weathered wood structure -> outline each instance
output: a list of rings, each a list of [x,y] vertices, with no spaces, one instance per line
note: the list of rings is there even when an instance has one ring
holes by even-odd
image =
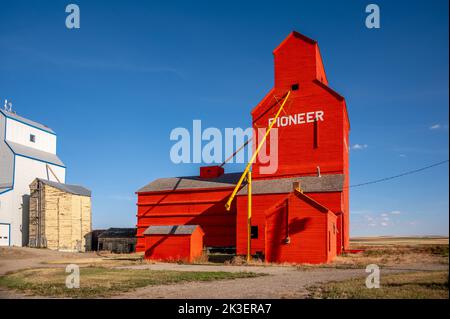
[[[98,251],[109,251],[115,253],[130,253],[135,252],[136,246],[136,228],[110,228],[98,235]]]
[[[30,185],[29,243],[29,247],[46,248],[55,250],[70,251],[85,251],[85,236],[90,232],[92,227],[91,210],[91,192],[87,189],[81,186],[64,184],[37,178]]]
[[[85,251],[97,251],[98,249],[98,237],[106,230],[104,229],[96,229],[98,230],[93,230],[87,234],[85,236]]]

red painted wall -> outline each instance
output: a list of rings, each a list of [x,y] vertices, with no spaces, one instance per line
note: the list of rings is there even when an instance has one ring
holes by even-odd
[[[273,51],[275,72],[274,87],[252,111],[253,128],[266,128],[279,107],[274,96],[279,100],[290,90],[293,84],[298,84],[300,89],[292,91],[283,111],[280,116],[285,118],[296,114],[323,111],[323,122],[321,117],[316,123],[312,122],[285,126],[275,124],[278,129],[278,169],[272,174],[263,174],[261,169],[268,164],[259,163],[259,158],[253,166],[253,179],[264,179],[294,176],[316,175],[318,165],[322,174],[345,174],[343,192],[332,194],[327,193],[311,195],[323,205],[327,207],[336,214],[342,213],[337,222],[337,229],[336,252],[340,253],[349,247],[349,134],[350,127],[345,99],[329,87],[320,52],[317,42],[297,33],[293,32]],[[238,215],[238,238],[241,227],[241,221]],[[272,147],[268,138],[266,145],[268,151]],[[238,211],[242,210],[238,204]]]
[[[203,249],[203,232],[197,228],[191,235],[176,235],[172,234],[168,235],[145,235],[145,258],[147,259],[171,261],[176,261],[180,260],[188,262],[192,262],[196,258],[202,255]]]
[[[336,255],[336,247],[337,219],[335,214],[330,211],[323,211],[292,194],[277,194],[253,195],[252,218],[252,226],[258,226],[259,234],[258,239],[252,239],[251,246],[252,255],[258,252],[264,253],[266,262],[318,263],[330,262]],[[247,252],[247,231],[245,222],[247,217],[247,196],[238,196],[238,209],[237,254],[244,256]],[[324,193],[310,195],[317,197],[325,198]],[[329,193],[330,197],[336,197],[336,193]],[[288,236],[291,243],[285,243]]]
[[[253,128],[265,128],[278,109],[274,94],[279,101],[295,83],[300,88],[292,92],[281,116],[287,116],[311,112],[323,112],[323,116],[312,122],[290,126],[274,125],[278,130],[278,169],[270,174],[262,174],[260,169],[265,165],[257,160],[252,169],[254,179],[280,178],[294,176],[316,175],[318,165],[322,174],[345,174],[343,192],[321,193],[306,194],[331,211],[326,213],[288,194],[274,194],[254,195],[252,224],[259,227],[258,238],[252,240],[252,253],[262,252],[269,261],[283,261],[317,263],[330,261],[349,246],[349,132],[350,128],[345,99],[329,87],[318,45],[315,41],[294,32],[287,37],[274,51],[275,78],[274,86],[259,104],[251,111]],[[165,225],[196,224],[201,225],[205,233],[204,242],[206,246],[236,246],[237,254],[246,254],[247,240],[247,198],[239,195],[234,202],[230,212],[225,211],[224,205],[233,188],[205,190],[194,189],[182,191],[147,193],[138,193],[138,238],[137,251],[142,251],[145,247],[142,234],[149,225]],[[280,242],[287,227],[292,231],[290,245]],[[268,140],[266,147],[270,150],[272,146]]]
[[[256,254],[258,252],[265,253],[265,221],[266,223],[265,211],[273,206],[282,202],[286,198],[286,194],[274,194],[270,195],[253,195],[252,200],[252,226],[258,226],[258,239],[252,239],[251,246],[252,254]],[[236,253],[239,255],[245,255],[247,251],[247,196],[237,196],[236,200],[237,204],[237,222]]]
[[[205,247],[226,247],[235,246],[236,242],[236,205],[234,203],[230,211],[225,211],[225,204],[233,188],[221,188],[219,189],[196,189],[164,192],[138,193],[137,234],[137,242],[136,251],[143,251],[145,247],[143,233],[150,225],[200,225],[205,233],[204,240]]]

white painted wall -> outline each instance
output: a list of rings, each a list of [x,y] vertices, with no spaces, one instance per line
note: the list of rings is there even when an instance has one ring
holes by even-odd
[[[25,219],[22,213],[23,209],[23,196],[30,194],[29,186],[35,178],[42,178],[57,182],[57,180],[49,170],[47,170],[46,163],[17,155],[15,157],[15,171],[14,186],[13,190],[0,195],[0,223],[11,223],[11,245],[16,246],[22,246],[24,233],[28,235],[28,215]],[[65,183],[65,168],[63,167],[48,164],[56,175],[61,183]]]
[[[9,225],[4,224],[0,224],[0,246],[9,246],[9,242],[10,232]]]
[[[56,135],[49,133],[44,131],[22,123],[10,118],[6,118],[6,140],[21,144],[33,148],[38,149],[45,152],[56,154]],[[35,141],[34,143],[30,141],[30,134],[35,135]]]
[[[6,118],[0,113],[0,131],[2,156],[0,156],[1,163],[0,168],[4,169],[0,174],[1,180],[8,181],[13,180],[13,189],[1,194],[0,195],[0,224],[10,224],[11,230],[11,234],[10,238],[12,246],[21,246],[27,242],[28,236],[28,216],[23,216],[23,196],[30,193],[29,186],[35,178],[42,178],[54,181],[58,181],[47,167],[47,163],[18,155],[14,155],[12,151],[7,147],[3,140],[14,142],[19,144],[46,152],[56,154],[56,135],[31,126],[10,118]],[[48,164],[56,175],[61,183],[65,183],[65,168],[56,165]],[[30,134],[35,135],[35,142],[30,142]],[[4,129],[6,124],[6,136],[3,136]],[[5,243],[0,240],[0,245]]]

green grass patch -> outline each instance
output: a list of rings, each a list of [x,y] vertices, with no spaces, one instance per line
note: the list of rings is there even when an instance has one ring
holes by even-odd
[[[386,275],[380,277],[380,288],[367,288],[365,284],[365,278],[359,279],[354,279],[338,282],[333,282],[308,288],[310,298],[348,299],[449,299],[448,280],[448,271],[437,271],[435,272],[419,272],[395,274]]]
[[[66,278],[69,274],[65,272],[65,268],[44,268],[24,270],[13,273],[0,277],[0,285],[9,289],[13,289],[28,294],[42,296],[84,298],[107,297],[119,293],[129,291],[134,289],[151,285],[171,284],[180,282],[207,281],[254,277],[262,275],[249,272],[239,272],[235,273],[227,272],[199,272],[177,271],[159,271],[144,269],[115,269],[96,267],[88,267],[84,268],[80,268],[80,288],[68,289],[65,284]]]

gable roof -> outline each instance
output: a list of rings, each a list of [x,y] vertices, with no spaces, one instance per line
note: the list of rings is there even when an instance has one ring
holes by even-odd
[[[104,231],[97,237],[100,238],[132,238],[136,236],[136,228],[110,228],[105,231]]]
[[[55,133],[52,129],[45,125],[28,119],[18,115],[15,113],[2,109],[0,109],[0,113],[1,113],[6,117],[17,121],[28,125],[50,133],[55,134]]]
[[[227,173],[215,178],[201,178],[197,176],[180,177],[160,178],[155,180],[143,187],[138,190],[137,193],[149,192],[166,191],[171,191],[187,189],[217,188],[227,188],[234,187],[237,183],[242,173],[241,172],[237,173]]]
[[[299,198],[310,204],[310,205],[315,207],[322,212],[326,213],[330,211],[329,209],[314,199],[307,195],[303,193],[303,191],[296,190],[295,189],[293,194],[295,195]]]
[[[333,212],[325,206],[311,197],[305,194],[304,192],[297,189],[295,189],[264,211],[265,215],[267,215],[286,205],[287,200],[291,198],[295,198],[303,201],[314,207],[323,213]]]
[[[317,44],[317,41],[306,36],[294,30],[273,50],[273,54],[275,54],[284,44],[286,42],[292,37],[298,38],[310,44]]]
[[[91,191],[84,187],[83,186],[66,184],[55,182],[40,178],[36,179],[45,184],[58,189],[67,193],[70,193],[75,195],[86,196],[91,196]]]
[[[305,192],[338,192],[343,190],[344,175],[340,174],[326,174],[328,175],[316,176],[309,176],[285,178],[257,180],[253,180],[252,185],[252,194],[274,194],[291,193],[293,190],[293,182],[299,182],[301,189]],[[239,195],[247,195],[247,184],[236,194]]]
[[[64,163],[60,159],[56,154],[46,152],[17,143],[5,140],[6,144],[10,147],[14,154],[38,160],[52,164],[65,167]]]
[[[200,226],[198,225],[169,225],[165,226],[150,226],[145,230],[143,234],[146,235],[164,235],[168,234],[177,235],[182,235],[191,234],[198,228],[200,228],[201,232],[203,233]]]

